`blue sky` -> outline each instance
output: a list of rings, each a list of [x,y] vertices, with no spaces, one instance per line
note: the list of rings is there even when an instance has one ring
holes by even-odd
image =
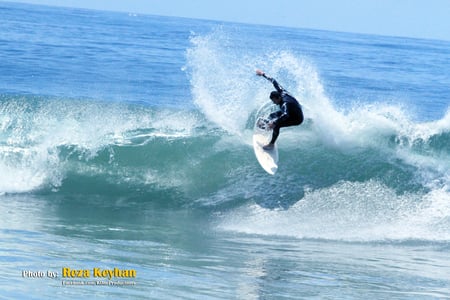
[[[450,40],[450,0],[215,0],[112,0],[17,0],[14,2],[25,2],[39,4],[87,8],[159,15],[206,19],[294,27],[374,34]]]

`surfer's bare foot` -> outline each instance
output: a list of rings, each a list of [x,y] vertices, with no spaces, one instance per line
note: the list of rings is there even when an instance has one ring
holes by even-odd
[[[267,151],[268,150],[273,150],[274,148],[274,144],[270,143],[267,145],[263,146],[263,149]]]

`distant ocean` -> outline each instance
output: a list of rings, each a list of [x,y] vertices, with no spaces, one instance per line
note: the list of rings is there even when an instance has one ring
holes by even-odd
[[[1,299],[254,299],[450,299],[450,42],[233,23],[0,2],[0,295]],[[274,177],[264,172],[254,157],[251,140],[255,111],[268,100],[272,85],[254,73],[258,67],[275,78],[303,104],[306,121],[301,126],[282,129],[279,139],[279,169]]]

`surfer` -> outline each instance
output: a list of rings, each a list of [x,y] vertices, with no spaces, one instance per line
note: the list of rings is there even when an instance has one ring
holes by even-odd
[[[280,111],[275,112],[270,115],[268,124],[269,128],[273,129],[272,138],[269,144],[266,145],[262,148],[265,150],[272,150],[279,135],[280,128],[283,127],[294,126],[299,125],[303,122],[304,118],[301,106],[296,99],[280,86],[276,80],[268,76],[261,70],[257,69],[256,74],[265,78],[272,83],[276,90],[270,93],[270,98],[274,104],[276,104],[280,107]]]

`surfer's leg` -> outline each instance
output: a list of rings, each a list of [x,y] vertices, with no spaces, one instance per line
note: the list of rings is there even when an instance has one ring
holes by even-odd
[[[267,151],[269,150],[273,150],[274,148],[275,143],[278,137],[280,128],[279,126],[275,126],[273,129],[272,134],[272,138],[269,144],[268,144],[264,146],[263,145],[263,149]]]
[[[275,144],[276,141],[279,135],[280,128],[279,126],[275,126],[273,129],[272,136],[272,140],[271,138],[270,144]]]
[[[275,144],[280,132],[280,128],[285,127],[287,127],[296,125],[300,124],[295,120],[289,120],[288,118],[288,120],[280,122],[273,128],[272,139],[270,143],[271,145]]]

